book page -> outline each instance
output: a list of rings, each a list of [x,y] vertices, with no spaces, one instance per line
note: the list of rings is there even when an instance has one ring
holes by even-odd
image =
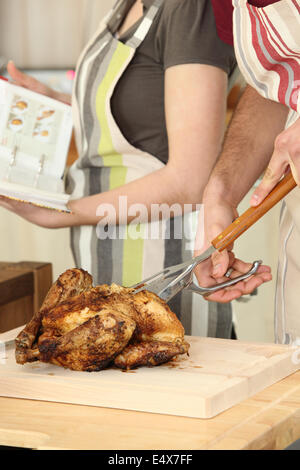
[[[70,106],[42,95],[12,84],[6,81],[0,80],[0,194],[5,196],[58,210],[69,210],[66,206],[69,196],[64,193],[63,177],[72,133],[72,115]]]
[[[0,80],[0,88],[2,92],[0,96],[1,107],[0,116],[0,155],[8,158],[16,149],[17,155],[15,164],[36,171],[41,160],[45,161],[44,171],[54,176],[62,177],[64,170],[71,137],[72,125],[71,107],[65,104],[25,89]]]
[[[13,94],[12,101],[9,108],[9,112],[1,138],[0,145],[4,146],[12,150],[17,145],[22,153],[38,159],[44,154],[49,160],[53,160],[56,149],[56,144],[59,134],[59,130],[63,120],[63,114],[61,110],[57,110],[50,106],[31,99],[26,100],[17,94]]]

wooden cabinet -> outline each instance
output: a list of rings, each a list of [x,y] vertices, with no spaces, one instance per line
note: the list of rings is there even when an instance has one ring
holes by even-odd
[[[32,317],[34,312],[39,309],[46,295],[52,284],[52,266],[50,263],[32,262],[24,262],[14,263],[0,262],[0,333],[7,331],[27,323]]]
[[[77,159],[78,157],[78,153],[77,151],[75,139],[74,133],[73,131],[72,135],[67,161],[67,167],[71,166]]]

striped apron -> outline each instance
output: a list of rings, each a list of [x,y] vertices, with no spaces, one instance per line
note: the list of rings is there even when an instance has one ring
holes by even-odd
[[[67,178],[67,190],[74,199],[112,190],[164,167],[164,163],[154,156],[135,148],[127,141],[118,127],[111,111],[110,101],[115,88],[120,78],[134,56],[135,52],[146,36],[161,5],[164,0],[156,0],[143,16],[135,33],[125,44],[114,36],[124,17],[126,0],[121,0],[104,20],[100,28],[82,53],[77,66],[73,97],[73,110],[76,141],[79,157],[70,169]],[[84,226],[71,228],[71,245],[76,264],[91,273],[96,284],[104,284],[114,282],[124,286],[131,286],[169,266],[185,261],[192,257],[194,236],[198,215],[194,213],[183,217],[136,225],[132,234],[132,226],[115,226],[105,239],[104,227]],[[209,304],[199,296],[186,292],[182,292],[169,302],[171,308],[181,320],[187,334],[199,334],[224,337],[230,337],[232,321],[231,305]],[[156,234],[155,238],[148,234]]]
[[[300,0],[283,0],[263,8],[256,8],[248,4],[247,0],[233,0],[234,10],[234,27],[235,49],[239,67],[247,82],[253,87],[264,97],[284,104],[290,108],[286,129],[290,126],[299,118],[300,104]],[[280,221],[280,246],[275,307],[275,334],[276,342],[290,344],[300,339],[300,319],[298,289],[300,280],[300,188],[296,188],[285,199],[282,206]]]

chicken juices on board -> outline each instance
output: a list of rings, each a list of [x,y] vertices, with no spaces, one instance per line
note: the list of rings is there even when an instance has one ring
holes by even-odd
[[[80,269],[70,269],[61,275],[51,288],[40,310],[16,338],[16,362],[21,364],[38,360],[79,371],[99,371],[111,365],[124,369],[134,368],[140,366],[154,366],[168,361],[177,355],[188,353],[189,345],[184,339],[184,328],[176,316],[165,303],[156,295],[146,291],[134,293],[133,289],[123,287],[113,284],[93,287],[92,278],[88,273]]]

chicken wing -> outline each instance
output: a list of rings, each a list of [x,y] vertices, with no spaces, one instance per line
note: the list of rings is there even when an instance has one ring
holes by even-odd
[[[151,341],[147,342],[135,343],[129,345],[115,358],[114,363],[117,367],[124,369],[132,369],[141,366],[156,366],[166,362],[178,355],[187,353],[189,349],[189,344],[184,341],[176,343],[176,342]]]

